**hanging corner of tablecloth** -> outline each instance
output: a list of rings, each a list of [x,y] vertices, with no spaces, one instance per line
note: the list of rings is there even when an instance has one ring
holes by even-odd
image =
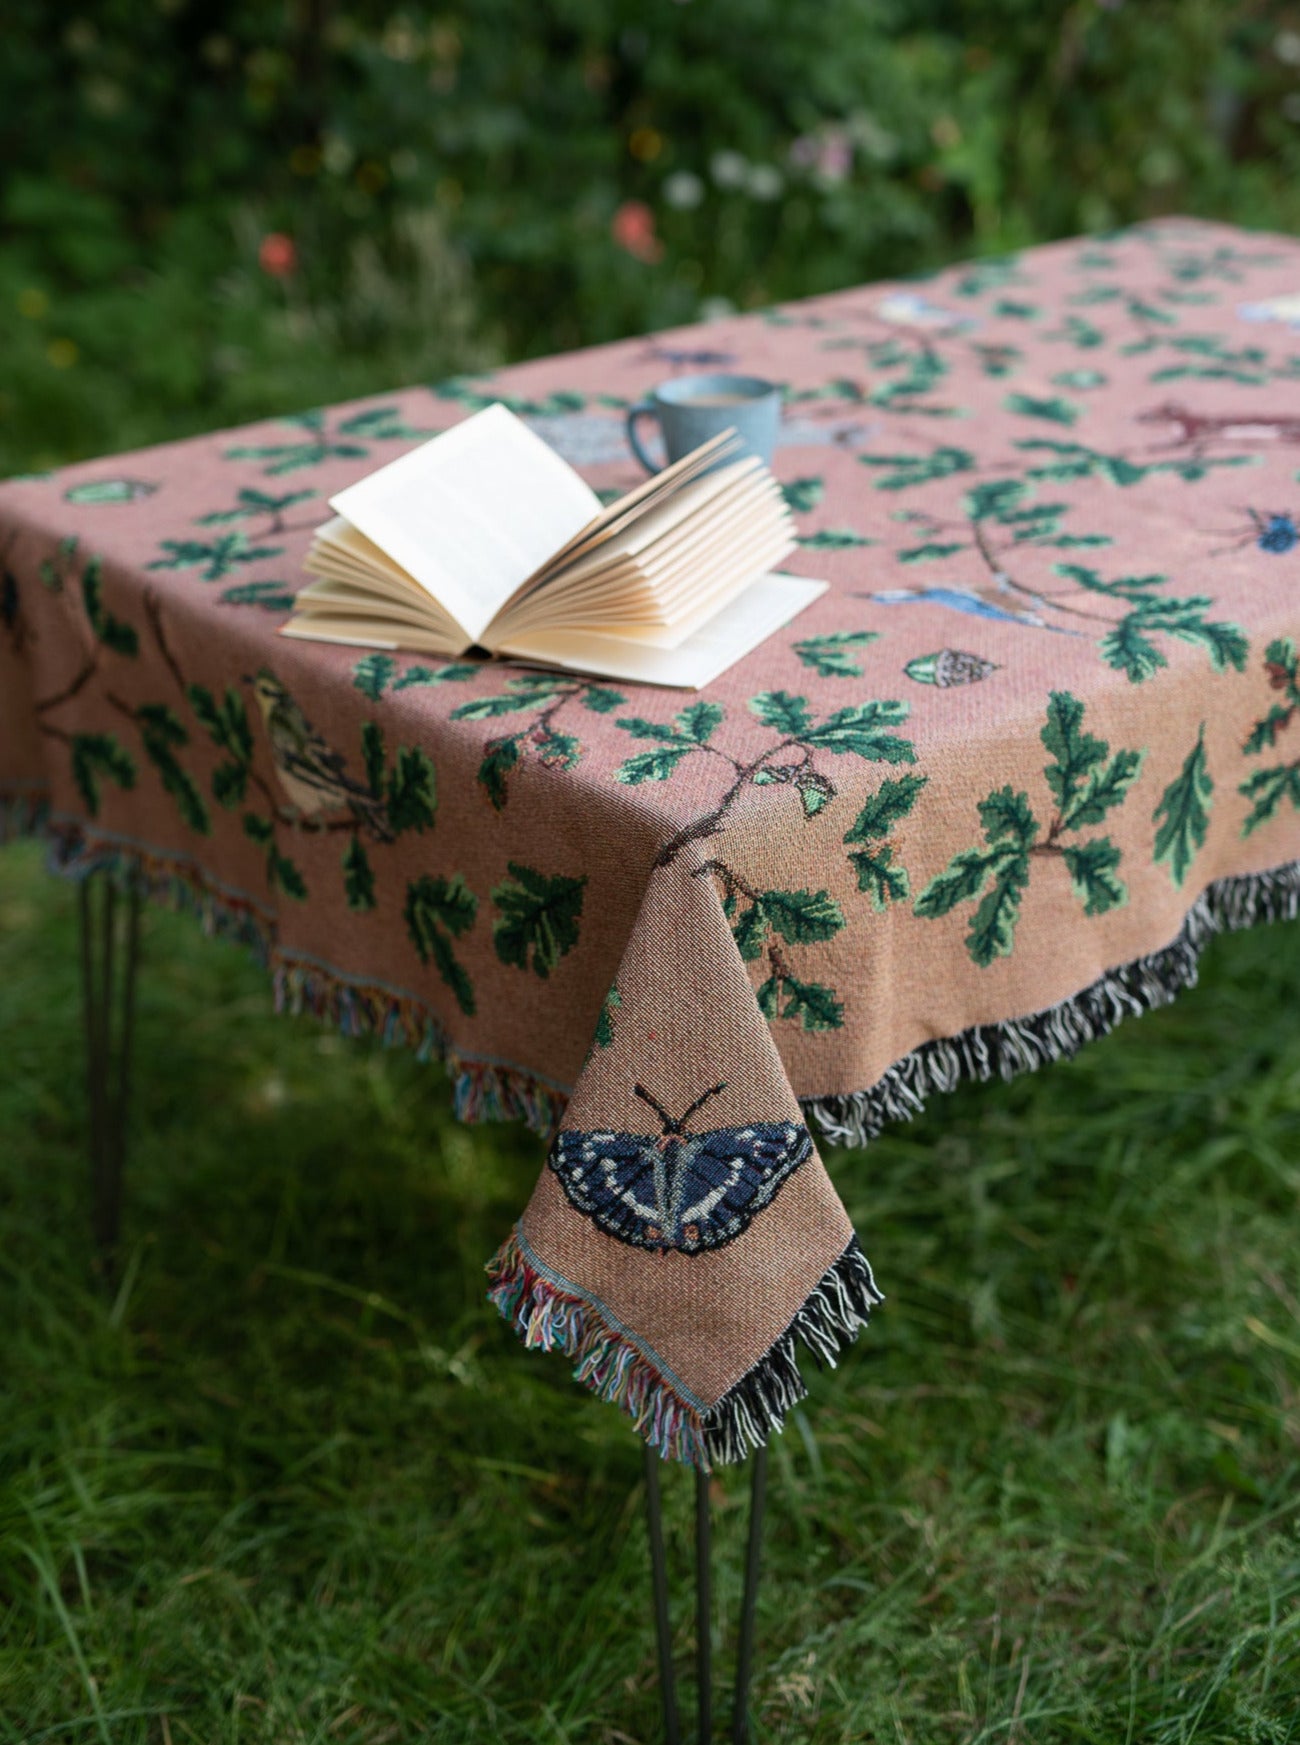
[[[663,1458],[705,1470],[742,1460],[783,1428],[786,1414],[809,1394],[798,1364],[801,1355],[831,1369],[868,1323],[873,1309],[884,1301],[855,1233],[778,1336],[752,1366],[713,1402],[704,1401],[684,1385],[653,1351],[597,1298],[546,1266],[529,1246],[520,1221],[488,1266],[490,1299],[529,1349],[558,1352],[574,1361],[573,1378],[605,1402],[618,1406],[632,1421],[636,1430]]]

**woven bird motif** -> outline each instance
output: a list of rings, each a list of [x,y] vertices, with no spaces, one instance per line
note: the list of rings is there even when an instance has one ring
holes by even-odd
[[[721,1083],[705,1092],[679,1117],[671,1117],[639,1083],[633,1090],[660,1117],[661,1133],[561,1131],[548,1160],[571,1204],[613,1237],[628,1244],[659,1251],[675,1250],[690,1255],[721,1247],[741,1234],[813,1150],[807,1127],[795,1122],[761,1123],[690,1134],[686,1124],[707,1101],[725,1088]]]
[[[383,802],[348,775],[343,756],[317,733],[285,686],[264,666],[251,680],[268,734],[276,775],[284,792],[301,817],[313,820],[326,814],[347,811],[364,823],[379,840],[392,840]]]

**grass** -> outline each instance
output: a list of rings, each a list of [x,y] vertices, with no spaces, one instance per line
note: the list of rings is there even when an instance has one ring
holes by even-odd
[[[112,1297],[90,1275],[72,892],[45,876],[30,845],[0,856],[0,1733],[8,1745],[414,1745],[418,1741],[624,1745],[658,1738],[639,1451],[620,1416],[579,1392],[559,1362],[524,1353],[484,1303],[482,1266],[526,1196],[542,1159],[522,1130],[455,1126],[440,1072],[271,1015],[264,977],[238,953],[164,913],[147,918],[123,1282]],[[1273,929],[1216,944],[1199,990],[1047,1075],[960,1093],[865,1153],[832,1154],[830,1164],[889,1299],[866,1336],[775,1445],[755,1696],[755,1740],[898,1745],[1276,1745],[1300,1740],[1300,1026],[1300,930]],[[718,1476],[715,1652],[725,1673],[734,1654],[745,1521],[745,1473]],[[681,1672],[690,1675],[690,1481],[665,1475]]]

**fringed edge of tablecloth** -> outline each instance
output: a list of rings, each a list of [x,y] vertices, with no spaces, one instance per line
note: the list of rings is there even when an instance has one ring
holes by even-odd
[[[134,889],[149,900],[197,919],[204,934],[242,944],[272,977],[275,1011],[312,1015],[350,1037],[375,1036],[384,1046],[409,1045],[421,1060],[441,1059],[451,1079],[455,1116],[466,1123],[518,1118],[548,1139],[555,1132],[567,1102],[565,1094],[523,1070],[459,1054],[432,1014],[414,998],[383,986],[352,980],[324,965],[307,963],[279,950],[272,919],[248,899],[214,885],[197,865],[151,854],[145,847],[95,835],[76,822],[52,818],[44,794],[19,792],[0,793],[0,845],[20,837],[44,838],[51,870],[76,881],[103,873],[124,890]]]
[[[785,1415],[809,1393],[796,1361],[802,1346],[820,1366],[831,1367],[867,1324],[873,1307],[884,1301],[855,1235],[820,1281],[781,1336],[755,1365],[714,1404],[706,1407],[686,1398],[638,1344],[601,1311],[600,1304],[537,1267],[525,1252],[516,1229],[489,1265],[489,1297],[529,1349],[558,1352],[576,1361],[573,1378],[598,1397],[623,1409],[643,1438],[665,1458],[704,1469],[741,1460],[783,1428]]]
[[[890,1123],[909,1120],[921,1112],[931,1094],[951,1092],[963,1081],[1009,1080],[1077,1053],[1088,1043],[1112,1032],[1123,1020],[1168,1005],[1197,982],[1200,954],[1215,935],[1300,916],[1300,860],[1264,872],[1223,878],[1208,886],[1187,914],[1178,935],[1166,947],[1109,971],[1081,992],[1024,1018],[970,1027],[954,1038],[929,1040],[895,1063],[872,1088],[853,1094],[802,1099],[802,1107],[832,1143],[861,1146],[871,1142]]]

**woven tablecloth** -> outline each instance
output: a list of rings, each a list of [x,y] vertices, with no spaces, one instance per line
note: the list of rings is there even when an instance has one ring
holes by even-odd
[[[462,1117],[522,1116],[553,1140],[534,1195],[490,1267],[494,1300],[531,1345],[567,1352],[582,1383],[623,1407],[664,1454],[703,1465],[742,1457],[802,1395],[800,1348],[831,1362],[880,1297],[812,1139],[862,1142],[961,1079],[1008,1075],[1062,1056],[1192,982],[1199,948],[1217,930],[1296,914],[1300,896],[1300,243],[1214,225],[1169,221],[767,311],[11,481],[0,488],[0,802],[6,832],[43,831],[55,865],[78,876],[105,869],[255,948],[273,972],[276,1002],[446,1059]],[[802,536],[790,568],[833,583],[825,598],[701,694],[600,683],[499,662],[444,664],[277,638],[326,496],[484,404],[503,399],[606,493],[634,483],[622,410],[666,374],[717,367],[773,377],[788,393],[776,464]]]

